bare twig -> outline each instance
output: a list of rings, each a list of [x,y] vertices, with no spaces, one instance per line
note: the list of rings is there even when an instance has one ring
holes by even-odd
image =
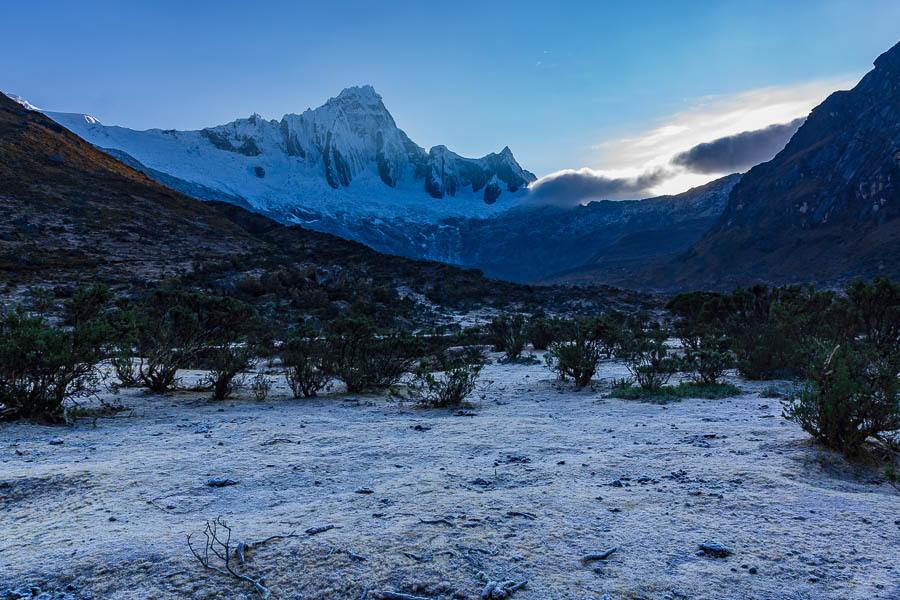
[[[207,521],[203,534],[205,538],[202,550],[195,548],[192,542],[193,533],[187,536],[187,544],[192,554],[200,563],[206,569],[252,584],[257,593],[263,600],[267,600],[270,595],[269,590],[263,586],[260,579],[255,579],[237,572],[232,568],[230,559],[232,553],[230,545],[231,535],[231,529],[222,517],[218,517],[212,521]],[[220,567],[213,564],[213,557],[219,559],[224,566]],[[287,536],[273,536],[264,541],[275,538]],[[239,547],[247,548],[246,544],[240,543]],[[243,563],[243,552],[239,558]]]
[[[616,547],[612,547],[601,553],[585,555],[582,559],[582,561],[587,562],[598,560],[605,560],[614,553],[617,549]]]

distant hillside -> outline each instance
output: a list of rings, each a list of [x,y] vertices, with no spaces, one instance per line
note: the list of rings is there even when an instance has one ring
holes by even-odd
[[[0,269],[8,294],[26,285],[67,286],[105,282],[121,289],[140,289],[174,279],[209,272],[204,284],[223,290],[246,281],[267,281],[287,271],[310,274],[302,285],[316,286],[324,280],[335,279],[334,285],[346,287],[382,286],[435,295],[452,291],[451,298],[467,298],[485,302],[520,302],[543,304],[556,303],[562,290],[535,288],[487,279],[477,272],[443,264],[380,254],[361,244],[297,227],[289,227],[229,203],[198,201],[165,187],[89,144],[39,112],[32,111],[0,94]],[[574,302],[590,298],[596,305],[645,302],[647,297],[605,288],[597,288],[571,297]],[[282,291],[287,295],[307,292],[294,288]],[[258,289],[261,298],[271,290]]]
[[[728,289],[757,282],[775,284],[810,283],[831,287],[856,278],[869,278],[878,274],[900,277],[900,79],[900,43],[876,59],[875,66],[852,90],[835,92],[815,108],[784,149],[770,161],[754,167],[740,179],[731,192],[725,210],[708,232],[687,250],[645,265],[633,263],[617,267],[601,263],[580,268],[553,278],[553,282],[582,283],[603,283],[650,290]]]

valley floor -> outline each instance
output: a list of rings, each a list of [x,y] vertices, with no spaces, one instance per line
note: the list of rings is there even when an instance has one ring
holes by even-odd
[[[735,381],[746,393],[730,400],[688,400],[664,406],[605,398],[608,386],[577,392],[553,379],[543,365],[488,365],[481,378],[492,381],[468,416],[417,408],[372,395],[352,400],[339,392],[309,401],[290,399],[282,379],[266,403],[243,398],[213,404],[197,392],[151,397],[136,389],[116,395],[130,410],[70,427],[0,424],[0,592],[30,584],[47,591],[69,589],[71,599],[254,598],[252,586],[203,569],[189,553],[185,536],[201,531],[207,519],[223,516],[233,529],[233,544],[296,531],[299,536],[271,541],[249,552],[242,573],[263,578],[274,599],[377,599],[384,590],[438,599],[478,599],[487,580],[529,580],[514,600],[661,599],[887,599],[900,597],[900,494],[870,470],[851,466],[838,456],[815,448],[799,428],[781,418],[779,401],[759,395],[766,384]],[[698,545],[709,539],[733,552],[725,559],[697,555]],[[597,377],[607,381],[625,374],[621,364],[605,362]],[[606,563],[580,559],[615,546]],[[231,478],[239,483],[225,487],[208,487],[210,478]],[[310,536],[305,530],[327,525],[334,528]]]

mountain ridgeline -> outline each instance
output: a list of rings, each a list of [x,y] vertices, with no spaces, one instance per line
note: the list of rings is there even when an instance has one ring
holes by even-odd
[[[772,284],[808,284],[835,287],[853,279],[884,275],[900,278],[900,76],[900,42],[875,60],[874,67],[852,90],[835,92],[813,110],[782,151],[769,161],[756,166],[743,175],[731,191],[721,215],[704,235],[687,249],[668,258],[617,272],[604,263],[584,265],[547,279],[556,282],[577,283],[598,282],[650,290],[728,289],[757,282]]]
[[[283,223],[358,241],[381,252],[481,269],[488,276],[520,282],[599,284],[666,292],[694,289],[728,289],[757,282],[773,284],[813,283],[836,287],[855,277],[900,276],[900,43],[876,59],[875,66],[852,90],[836,92],[813,110],[780,153],[744,174],[733,174],[677,195],[631,201],[600,201],[569,209],[535,203],[527,190],[536,177],[519,165],[508,148],[476,159],[462,157],[443,146],[421,149],[400,129],[371,85],[347,89],[318,108],[268,121],[257,115],[198,131],[153,130],[139,131],[104,125],[89,115],[47,112],[50,118],[152,179],[194,198],[235,204]]]
[[[364,214],[368,205],[379,206],[371,201],[385,196],[410,208],[428,207],[439,216],[458,209],[452,203],[463,197],[489,206],[506,196],[519,195],[536,176],[520,167],[509,148],[475,159],[462,157],[441,145],[427,151],[413,142],[397,125],[372,86],[347,88],[320,107],[297,114],[287,114],[280,120],[267,120],[256,114],[227,124],[195,131],[158,130],[136,131],[120,127],[108,127],[86,114],[47,112],[50,117],[92,143],[126,159],[152,177],[166,176],[166,184],[203,199],[231,199],[289,222],[295,208],[331,213],[342,210]],[[468,210],[477,212],[478,206],[469,201]],[[342,194],[327,193],[338,189]]]
[[[875,66],[852,90],[833,93],[815,109],[776,158],[752,168],[733,189],[724,212],[713,228],[686,253],[671,264],[669,286],[681,287],[685,285],[724,288],[751,281],[778,283],[816,282],[830,286],[855,277],[870,277],[880,274],[900,277],[900,86],[900,42],[873,62]]]

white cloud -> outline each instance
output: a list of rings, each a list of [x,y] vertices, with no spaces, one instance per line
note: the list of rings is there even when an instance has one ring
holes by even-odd
[[[773,86],[730,95],[709,96],[697,99],[689,109],[661,119],[656,127],[595,145],[592,149],[597,153],[592,162],[599,167],[590,170],[594,177],[635,180],[648,173],[657,173],[664,169],[669,174],[647,190],[650,195],[677,193],[712,180],[727,173],[695,173],[680,169],[673,169],[671,163],[673,157],[700,144],[744,132],[763,129],[771,125],[787,123],[799,117],[804,117],[835,90],[852,88],[859,77],[839,77],[790,86]],[[553,173],[539,181],[556,178],[559,174]]]

